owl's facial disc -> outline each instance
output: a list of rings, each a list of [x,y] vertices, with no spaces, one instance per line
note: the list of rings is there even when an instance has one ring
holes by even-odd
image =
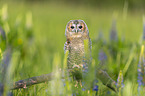
[[[84,28],[85,26],[83,22],[79,22],[78,20],[75,20],[71,22],[70,23],[68,27],[69,32],[72,32],[77,34],[78,33],[83,33],[84,32]]]

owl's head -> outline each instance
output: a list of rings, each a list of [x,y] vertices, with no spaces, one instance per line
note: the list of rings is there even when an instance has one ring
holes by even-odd
[[[66,26],[66,28],[65,33],[66,37],[70,37],[75,38],[84,36],[88,36],[89,34],[88,28],[86,24],[83,20],[70,20]]]

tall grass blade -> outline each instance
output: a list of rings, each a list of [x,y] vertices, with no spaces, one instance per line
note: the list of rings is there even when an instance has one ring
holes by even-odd
[[[127,62],[123,70],[123,75],[124,77],[133,59],[135,55],[135,52],[134,52],[136,48],[136,47],[137,46],[133,45],[132,49],[131,49],[129,57]]]

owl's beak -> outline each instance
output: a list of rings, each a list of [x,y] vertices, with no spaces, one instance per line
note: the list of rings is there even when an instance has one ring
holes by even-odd
[[[78,33],[78,30],[76,28],[75,32]]]

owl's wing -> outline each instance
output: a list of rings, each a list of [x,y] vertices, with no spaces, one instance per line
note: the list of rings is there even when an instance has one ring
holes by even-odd
[[[64,52],[65,54],[68,49],[69,51],[69,43],[66,41],[64,45]]]

